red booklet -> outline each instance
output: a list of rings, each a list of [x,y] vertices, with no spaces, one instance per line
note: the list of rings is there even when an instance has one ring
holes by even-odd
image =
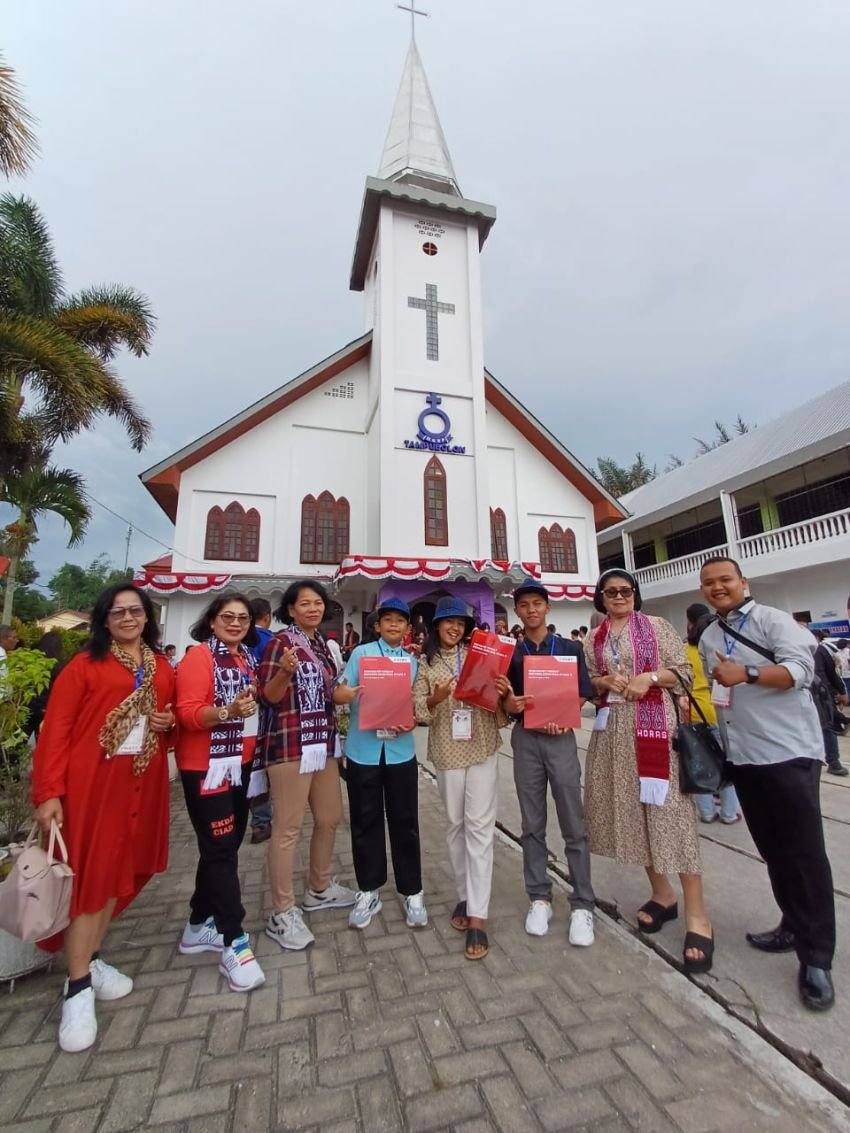
[[[552,723],[561,728],[578,728],[581,724],[581,710],[579,692],[579,669],[578,658],[574,656],[537,656],[525,655],[524,660],[524,691],[527,701],[524,716],[525,727],[531,730],[544,730],[547,724]]]
[[[412,689],[412,663],[409,656],[396,658],[386,657],[361,657],[359,664],[359,682],[362,687],[359,696],[359,729],[364,730],[411,728],[414,723]]]
[[[454,698],[495,713],[499,702],[499,695],[495,685],[496,678],[507,673],[516,645],[514,638],[476,629],[471,635],[466,658],[453,694]]]

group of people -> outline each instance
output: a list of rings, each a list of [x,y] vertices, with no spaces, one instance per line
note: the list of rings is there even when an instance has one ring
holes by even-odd
[[[577,948],[594,943],[591,852],[646,869],[649,897],[637,912],[641,932],[654,933],[679,916],[672,876],[678,873],[684,904],[683,967],[692,974],[712,968],[715,935],[704,901],[697,820],[714,820],[714,803],[681,793],[674,739],[682,704],[692,695],[715,727],[726,750],[731,787],[720,796],[720,820],[735,821],[741,808],[767,868],[783,920],[775,930],[748,934],[750,944],[769,953],[797,949],[801,1001],[814,1010],[831,1006],[835,919],[830,869],[824,846],[818,791],[824,744],[811,692],[815,658],[789,615],[754,602],[736,562],[712,557],[702,567],[701,590],[715,612],[691,606],[686,643],[664,619],[644,615],[637,578],[619,567],[601,574],[594,597],[596,623],[580,641],[553,633],[548,590],[529,578],[512,595],[522,630],[507,674],[496,679],[494,712],[454,697],[475,622],[465,604],[452,596],[439,600],[420,657],[405,649],[412,617],[404,601],[389,597],[376,610],[374,641],[356,642],[349,625],[339,659],[321,631],[329,600],[320,582],[306,578],[289,586],[273,616],[286,628],[272,634],[270,614],[238,592],[216,596],[191,631],[195,643],[175,669],[159,650],[154,613],[146,592],[124,584],[105,591],[94,608],[89,648],[66,665],[52,692],[34,757],[33,793],[40,824],[61,823],[75,873],[70,927],[44,947],[65,948],[68,971],[59,1037],[63,1050],[84,1050],[96,1040],[96,1001],[129,995],[134,981],[100,958],[106,927],[167,861],[169,804],[166,750],[174,746],[186,808],[197,838],[198,862],[188,919],[177,946],[181,953],[211,952],[232,991],[249,991],[265,982],[246,930],[239,878],[239,852],[251,811],[267,806],[270,908],[263,931],[283,949],[302,950],[315,941],[306,919],[323,910],[348,910],[348,926],[362,931],[381,910],[388,876],[386,837],[405,921],[413,930],[428,925],[418,821],[418,772],[411,719],[428,726],[428,744],[447,818],[447,845],[458,897],[450,922],[464,937],[464,957],[475,962],[487,955],[501,728],[512,722],[513,773],[520,811],[527,933],[547,934],[554,908],[546,835],[548,793],[553,797],[572,881],[568,939]],[[551,724],[538,731],[525,726],[524,658],[555,655],[575,657],[580,698],[597,706],[587,756],[585,796],[574,732]],[[359,727],[362,661],[387,657],[407,670],[412,716],[379,730]],[[336,833],[343,818],[339,706],[349,706],[345,777],[356,890],[339,883],[332,870]],[[295,854],[308,807],[312,816],[305,894],[294,892]]]

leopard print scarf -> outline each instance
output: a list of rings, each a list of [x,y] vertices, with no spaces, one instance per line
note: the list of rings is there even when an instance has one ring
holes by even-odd
[[[134,727],[140,715],[148,715],[156,710],[156,699],[154,687],[154,678],[156,670],[156,656],[149,646],[142,642],[142,679],[134,691],[109,713],[98,737],[99,742],[109,758],[113,757]],[[144,773],[158,749],[159,740],[156,734],[149,726],[146,730],[142,751],[133,757],[133,775],[140,776]],[[110,645],[111,655],[136,678],[140,668],[133,658],[114,641]]]

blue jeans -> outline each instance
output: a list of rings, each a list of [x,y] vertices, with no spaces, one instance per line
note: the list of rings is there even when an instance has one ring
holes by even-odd
[[[720,799],[720,818],[731,822],[739,812],[739,806],[737,794],[733,785],[725,786],[719,793]],[[707,794],[694,795],[700,818],[710,819],[715,813],[715,800],[713,795]]]
[[[251,814],[250,824],[252,829],[265,828],[271,824],[272,818],[271,802],[270,799],[265,802],[253,808]]]

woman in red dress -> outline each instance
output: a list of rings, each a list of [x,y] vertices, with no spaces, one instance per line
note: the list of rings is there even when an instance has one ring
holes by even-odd
[[[59,1033],[60,1048],[67,1051],[87,1050],[97,1038],[95,999],[118,999],[132,992],[133,980],[99,958],[99,949],[112,918],[128,906],[154,874],[166,869],[168,852],[169,793],[165,735],[174,725],[175,675],[169,663],[159,651],[159,631],[149,596],[132,586],[118,585],[103,592],[93,610],[89,646],[63,669],[52,690],[33,760],[33,799],[39,824],[47,832],[54,819],[62,829],[74,875],[69,928],[39,945],[50,951],[65,950],[68,974]]]

